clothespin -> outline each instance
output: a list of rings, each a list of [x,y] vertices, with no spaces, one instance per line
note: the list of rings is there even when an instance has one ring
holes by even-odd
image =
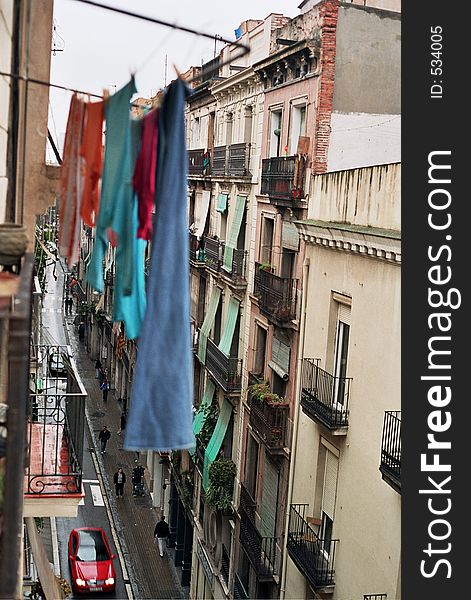
[[[109,98],[110,94],[108,89],[106,88],[104,88],[103,91],[103,100],[106,102]]]
[[[181,74],[179,70],[175,64],[174,62],[173,66],[175,71],[178,78],[181,78]]]

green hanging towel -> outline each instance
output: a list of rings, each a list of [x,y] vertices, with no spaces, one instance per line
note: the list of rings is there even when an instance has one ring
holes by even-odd
[[[199,335],[197,356],[201,363],[205,364],[206,355],[207,339],[214,322],[215,317],[220,300],[221,290],[219,287],[215,286],[213,288],[211,297],[205,317],[200,329]]]
[[[245,210],[246,202],[246,196],[237,196],[230,231],[225,246],[223,263],[222,268],[228,272],[232,272],[233,252],[236,247],[239,234]]]
[[[225,398],[224,398],[218,419],[214,430],[205,452],[203,470],[203,486],[205,490],[208,488],[209,482],[209,467],[216,458],[219,452],[225,437],[232,413],[232,404]]]
[[[217,200],[216,211],[223,213],[227,210],[227,206],[228,194],[226,193],[220,193]]]
[[[239,313],[240,304],[238,300],[231,296],[230,298],[224,329],[218,347],[228,358],[229,356],[236,324]]]

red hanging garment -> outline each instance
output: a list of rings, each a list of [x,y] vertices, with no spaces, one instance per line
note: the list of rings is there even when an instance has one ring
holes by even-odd
[[[85,109],[85,121],[80,153],[83,160],[83,190],[82,194],[80,215],[84,223],[91,227],[95,226],[99,208],[99,181],[102,173],[103,155],[103,131],[104,109],[104,101],[88,103]]]
[[[154,109],[144,117],[142,137],[140,151],[136,163],[133,178],[133,186],[138,198],[138,219],[139,223],[137,237],[147,240],[151,240],[152,224],[152,212],[154,203],[157,157],[158,131],[158,109]]]

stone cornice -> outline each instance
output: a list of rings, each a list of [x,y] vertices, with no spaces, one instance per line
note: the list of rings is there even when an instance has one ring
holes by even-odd
[[[318,245],[335,250],[400,264],[401,264],[401,240],[399,232],[373,228],[352,226],[345,224],[327,223],[303,221],[294,221],[300,236],[306,243]]]
[[[216,96],[225,94],[236,91],[243,87],[248,87],[249,85],[253,85],[259,82],[258,77],[250,66],[244,70],[236,73],[220,82],[214,84],[211,89],[212,93]]]

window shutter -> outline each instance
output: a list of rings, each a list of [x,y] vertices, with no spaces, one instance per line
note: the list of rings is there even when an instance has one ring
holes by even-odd
[[[326,458],[322,504],[322,511],[325,512],[330,519],[334,520],[335,505],[337,484],[338,468],[338,458],[327,449]]]
[[[350,326],[351,318],[351,307],[347,305],[342,303],[338,303],[338,320]]]
[[[272,462],[266,459],[265,463],[263,476],[262,501],[260,508],[261,516],[261,525],[260,530],[263,537],[274,537],[275,535],[278,498],[278,492],[279,472]]]

